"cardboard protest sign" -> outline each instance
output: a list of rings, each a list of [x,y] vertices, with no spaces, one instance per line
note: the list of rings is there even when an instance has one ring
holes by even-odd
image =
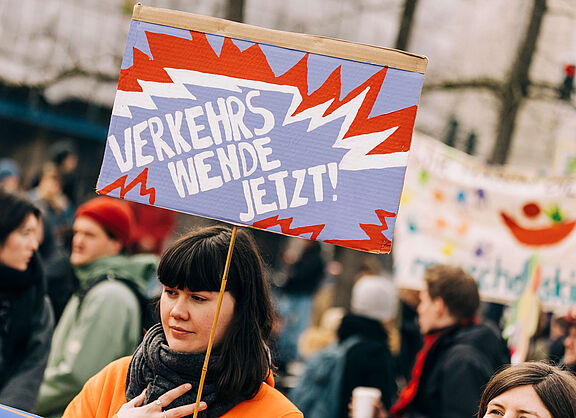
[[[424,269],[432,263],[444,263],[460,265],[477,279],[482,296],[486,300],[508,303],[519,302],[519,315],[531,316],[526,307],[535,306],[534,300],[541,301],[545,309],[561,308],[576,304],[576,259],[573,252],[576,247],[576,179],[572,177],[534,177],[508,169],[487,166],[476,159],[417,133],[414,140],[397,225],[394,252],[397,284],[402,287],[421,288]]]
[[[21,417],[38,418],[42,418],[37,415],[27,412],[14,408],[4,405],[0,405],[0,418],[12,418]]]
[[[377,253],[389,253],[427,58],[398,51],[324,38],[269,30],[217,19],[136,5],[122,66],[103,163],[97,187],[98,192],[183,212]]]

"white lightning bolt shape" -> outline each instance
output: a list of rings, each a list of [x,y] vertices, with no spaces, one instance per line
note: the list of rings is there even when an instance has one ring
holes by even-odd
[[[367,88],[351,100],[338,108],[328,115],[322,116],[334,99],[307,109],[294,116],[294,113],[302,101],[302,97],[297,87],[288,85],[278,85],[265,82],[241,79],[226,76],[205,73],[189,70],[164,68],[174,83],[161,83],[138,80],[143,92],[129,92],[118,90],[116,96],[112,113],[115,116],[132,118],[129,106],[153,110],[157,108],[152,97],[176,98],[197,100],[185,86],[193,85],[237,92],[242,92],[242,87],[264,91],[274,91],[292,95],[292,101],[283,122],[283,126],[309,119],[308,132],[340,118],[344,118],[338,135],[333,145],[334,148],[349,149],[340,162],[339,168],[343,170],[351,170],[378,169],[392,167],[405,166],[408,158],[408,152],[401,152],[386,154],[367,155],[369,151],[388,138],[397,130],[398,126],[381,132],[354,136],[343,139],[365,98],[369,88]]]
[[[171,83],[153,82],[137,80],[143,91],[139,92],[118,90],[115,99],[112,112],[113,115],[118,116],[131,118],[132,116],[129,106],[153,110],[158,109],[152,97],[179,98],[195,100],[196,99],[183,84],[177,83]]]

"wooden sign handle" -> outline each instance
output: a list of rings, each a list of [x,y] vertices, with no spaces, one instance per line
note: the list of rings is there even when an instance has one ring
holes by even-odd
[[[207,370],[215,332],[221,308],[223,298],[226,287],[229,270],[237,232],[237,226],[234,224],[232,232],[227,257],[224,270],[214,318],[207,348],[198,390],[195,404],[195,408],[193,418],[197,418],[202,392]]]

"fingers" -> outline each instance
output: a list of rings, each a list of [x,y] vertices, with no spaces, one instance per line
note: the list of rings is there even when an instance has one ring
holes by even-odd
[[[158,399],[161,403],[163,407],[166,407],[177,398],[181,396],[192,388],[191,384],[186,383],[168,391],[159,397]]]
[[[127,403],[129,405],[137,407],[143,405],[146,395],[146,388],[145,388],[140,395],[137,396]]]
[[[165,411],[166,418],[176,418],[188,416],[193,414],[195,409],[195,403],[191,404],[178,407]],[[200,402],[198,410],[201,411],[205,410],[207,408],[207,404],[204,402]]]

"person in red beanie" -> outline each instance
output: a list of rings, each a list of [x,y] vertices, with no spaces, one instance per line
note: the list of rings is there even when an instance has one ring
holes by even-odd
[[[131,231],[133,227],[133,213],[129,206],[122,201],[116,199],[104,197],[97,197],[80,206],[77,210],[73,228],[74,234],[70,260],[73,265],[85,265],[99,258],[116,255],[130,243]]]
[[[152,255],[127,256],[122,251],[129,245],[134,223],[134,216],[128,204],[121,200],[108,197],[97,197],[83,204],[77,209],[73,226],[73,237],[70,261],[80,289],[69,299],[55,331],[48,364],[40,390],[37,413],[46,417],[61,416],[65,408],[89,378],[113,360],[132,353],[140,342],[142,325],[139,299],[134,292],[124,281],[128,281],[144,295],[148,280],[155,275],[156,267],[156,257]]]

